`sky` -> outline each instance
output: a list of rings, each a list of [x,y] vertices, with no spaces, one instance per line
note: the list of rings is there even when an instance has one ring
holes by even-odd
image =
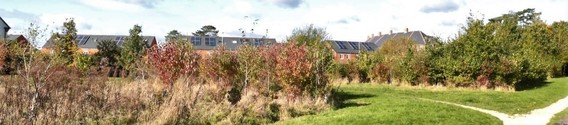
[[[365,41],[368,36],[388,33],[392,30],[394,32],[403,32],[406,27],[411,31],[419,30],[429,35],[444,38],[453,37],[464,24],[470,12],[479,18],[493,18],[512,11],[518,11],[528,8],[535,8],[537,12],[542,12],[541,18],[550,24],[555,21],[568,21],[568,0],[0,0],[0,15],[12,28],[8,34],[22,34],[32,22],[48,28],[50,32],[59,32],[66,18],[74,18],[78,34],[128,35],[128,30],[137,24],[142,26],[142,35],[149,36],[156,36],[159,41],[163,41],[166,34],[172,30],[177,30],[184,34],[190,34],[205,25],[213,25],[220,31],[218,36],[241,36],[239,29],[247,29],[247,36],[259,37],[266,36],[282,41],[296,28],[309,25],[325,28],[333,40],[358,41]],[[249,31],[249,29],[255,29],[254,33]],[[256,21],[256,25],[252,25]]]

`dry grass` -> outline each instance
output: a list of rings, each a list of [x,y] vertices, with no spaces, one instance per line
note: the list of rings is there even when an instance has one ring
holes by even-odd
[[[18,79],[3,80],[0,86],[0,96],[3,100],[0,104],[0,124],[90,124],[264,124],[318,112],[330,108],[325,99],[321,98],[316,99],[305,96],[298,97],[290,100],[282,93],[277,93],[275,97],[269,96],[253,87],[248,87],[236,104],[231,104],[227,99],[227,90],[218,84],[205,82],[188,78],[180,79],[171,86],[165,85],[155,78],[131,80],[126,78],[107,80],[90,85],[93,79],[88,80],[83,83],[53,84],[53,94],[44,95],[45,99],[37,103],[44,106],[38,110],[35,119],[29,120],[29,107],[32,103],[30,99],[33,93],[32,89],[25,89],[26,84],[5,84],[10,82],[17,83]]]

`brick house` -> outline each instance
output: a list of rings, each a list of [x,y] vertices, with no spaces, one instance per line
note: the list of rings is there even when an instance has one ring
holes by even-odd
[[[417,45],[418,48],[416,49],[422,49],[424,48],[426,43],[434,38],[434,37],[426,35],[426,34],[421,31],[409,31],[408,28],[405,28],[405,32],[392,33],[392,29],[389,34],[383,34],[380,31],[378,36],[371,35],[366,42],[371,43],[373,43],[377,45],[377,47],[381,47],[382,44],[387,41],[394,38],[405,38],[410,39],[416,42],[418,46]]]
[[[120,46],[125,42],[127,37],[129,37],[130,36],[122,35],[84,35],[80,34],[82,35],[77,35],[75,39],[77,45],[79,49],[78,51],[86,55],[92,55],[98,52],[97,46],[99,42],[106,40],[114,41],[119,46]],[[55,38],[53,37],[52,37],[43,45],[42,50],[43,53],[53,53],[53,50]],[[153,36],[142,36],[143,40],[148,43],[148,47],[154,46],[157,45],[157,41],[155,37]]]
[[[29,45],[29,41],[22,35],[20,35],[10,34],[9,36],[8,34],[6,38],[5,38],[7,45],[9,45],[16,42],[20,44],[20,46],[24,47],[28,47],[26,46]]]
[[[218,37],[200,36],[182,36],[181,39],[182,40],[190,42],[192,45],[194,50],[202,57],[208,56],[209,55],[214,51],[221,45],[223,45],[224,46],[226,50],[233,51],[237,50],[240,46],[248,44],[248,45],[255,46],[263,46],[267,45],[276,44],[277,43],[275,39],[273,38],[267,38],[237,37],[222,37],[216,36]]]
[[[332,40],[328,42],[330,44],[332,51],[334,59],[335,60],[339,62],[344,63],[348,62],[352,60],[356,60],[358,56],[359,53],[364,52],[372,52],[374,51],[378,48],[374,43],[364,42],[344,41],[340,41]]]

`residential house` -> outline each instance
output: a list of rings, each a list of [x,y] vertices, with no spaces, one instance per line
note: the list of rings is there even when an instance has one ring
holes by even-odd
[[[433,39],[433,37],[427,35],[421,31],[409,31],[408,28],[405,28],[405,32],[403,32],[393,33],[391,29],[390,34],[383,34],[380,31],[378,36],[371,35],[366,42],[373,43],[374,43],[379,47],[381,47],[382,44],[387,41],[394,38],[405,38],[410,39],[416,42],[418,46],[417,45],[418,49],[424,48],[426,43],[432,39]]]
[[[226,50],[233,51],[237,50],[240,46],[247,45],[247,44],[253,46],[263,46],[267,45],[276,44],[277,43],[275,39],[273,38],[263,38],[241,37],[222,37],[216,36],[218,37],[202,36],[182,36],[181,39],[192,43],[193,48],[200,56],[204,57],[209,55],[214,51],[218,49],[218,47],[222,45]]]
[[[97,46],[99,42],[106,40],[115,41],[118,46],[122,46],[122,45],[126,40],[129,36],[125,35],[91,35],[79,34],[81,35],[76,35],[75,40],[80,52],[86,55],[92,55],[98,52]],[[56,38],[55,37],[51,37],[43,46],[42,51],[44,53],[53,53],[54,42]],[[148,46],[149,47],[157,45],[157,41],[155,37],[153,36],[142,36],[145,43],[146,41]]]
[[[348,62],[352,60],[356,60],[358,56],[361,52],[371,52],[376,51],[377,47],[374,43],[368,42],[362,42],[346,41],[342,41],[330,40],[329,43],[331,47],[333,54],[334,59],[339,62],[344,63]]]
[[[20,43],[18,44],[22,47],[27,47],[28,44],[29,46],[29,42],[23,35],[17,34],[19,35],[13,34],[9,34],[11,35],[7,35],[6,39],[5,37],[6,43],[8,45],[9,45],[13,43]]]
[[[5,38],[7,37],[7,32],[11,29],[9,25],[1,18],[3,17],[0,17],[0,41]]]

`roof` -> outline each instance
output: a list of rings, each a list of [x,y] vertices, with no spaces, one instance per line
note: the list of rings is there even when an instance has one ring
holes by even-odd
[[[22,35],[9,34],[11,35],[7,35],[6,38],[7,44],[10,44],[12,41],[16,41],[19,37],[25,37]]]
[[[346,53],[355,54],[360,52],[361,51],[374,51],[378,48],[377,47],[374,43],[364,42],[346,41],[330,40],[329,42],[333,50],[337,53]]]
[[[409,32],[402,32],[390,34],[386,34],[378,36],[375,36],[370,39],[369,39],[365,42],[370,42],[374,43],[379,47],[385,42],[393,38],[407,38],[413,40],[418,44],[424,44],[430,39],[434,37],[432,37],[427,35],[420,31],[411,31]]]
[[[6,25],[9,30],[10,28],[10,26],[1,18],[3,17],[0,17],[0,21]]]
[[[199,36],[182,36],[182,40],[185,40],[191,42],[193,46],[193,49],[198,50],[214,50],[218,48],[216,47],[223,44],[225,48],[229,50],[234,50],[238,49],[241,45],[243,45],[247,44],[253,46],[259,46],[275,44],[276,43],[276,39],[272,38],[266,38],[238,37],[219,37]]]
[[[125,35],[90,35],[78,34],[75,39],[79,48],[97,48],[98,42],[102,41],[107,40],[115,41],[119,46],[121,46],[129,36]],[[143,40],[147,42],[149,47],[152,43],[152,42],[156,40],[154,36],[142,36]],[[52,36],[43,46],[43,48],[51,48],[53,47],[53,43],[55,38]]]

